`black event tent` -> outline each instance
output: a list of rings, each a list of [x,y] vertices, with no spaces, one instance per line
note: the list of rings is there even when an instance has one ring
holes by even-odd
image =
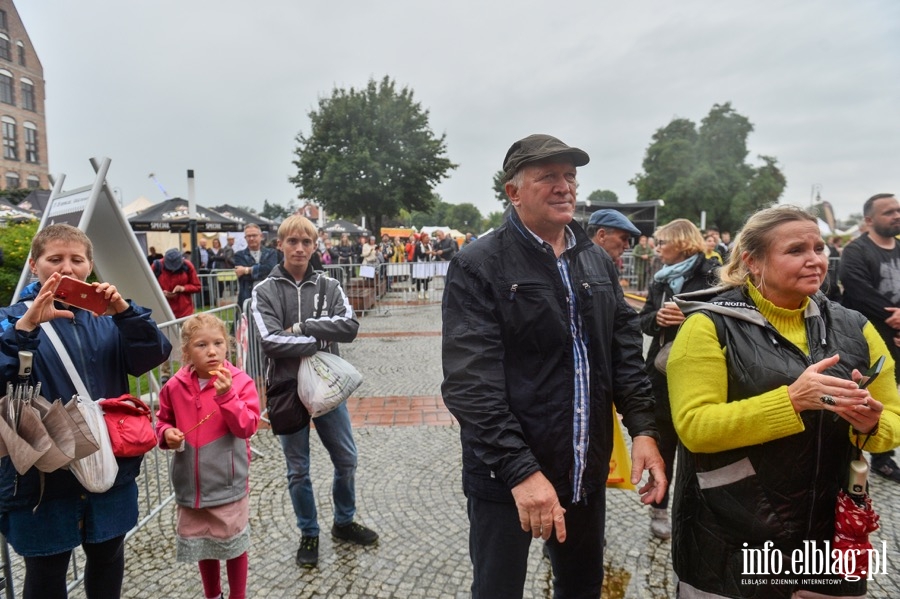
[[[347,233],[351,235],[358,235],[369,234],[368,230],[346,220],[340,219],[326,223],[324,230],[330,234],[340,234]]]
[[[256,224],[262,232],[276,231],[278,224],[270,219],[252,213],[241,208],[226,204],[222,205],[214,206],[213,209],[220,214],[242,223],[242,227],[248,224]]]
[[[161,231],[178,233],[188,231],[190,218],[187,200],[180,198],[171,198],[152,206],[135,214],[128,219],[133,231]],[[235,232],[243,230],[243,224],[206,207],[196,205],[197,219],[197,229],[198,233]]]

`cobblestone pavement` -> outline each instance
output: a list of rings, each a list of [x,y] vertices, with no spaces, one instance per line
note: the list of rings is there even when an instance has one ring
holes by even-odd
[[[317,496],[322,531],[319,568],[304,571],[293,564],[299,538],[286,486],[284,461],[277,441],[269,431],[260,431],[252,442],[259,454],[251,466],[251,516],[252,536],[248,596],[262,598],[468,598],[471,575],[467,549],[467,522],[464,497],[461,491],[458,426],[448,419],[443,426],[362,426],[354,429],[360,457],[357,479],[358,520],[380,532],[379,544],[366,548],[334,542],[328,533],[332,519],[330,462],[320,443],[312,442],[312,474]],[[440,307],[433,303],[391,306],[361,318],[360,338],[342,348],[342,353],[364,373],[365,381],[355,395],[364,398],[415,396],[437,398],[440,394]],[[609,589],[605,597],[654,598],[674,597],[674,583],[670,565],[670,542],[654,539],[649,532],[649,516],[634,491],[608,490],[606,573]],[[174,562],[175,506],[169,504],[128,542],[124,596],[131,598],[201,598],[202,591],[196,566]],[[872,494],[881,518],[882,529],[871,537],[878,549],[885,540],[888,553],[887,575],[878,576],[870,585],[870,597],[900,597],[900,577],[894,572],[900,507],[900,486],[876,477],[872,482]],[[550,564],[541,558],[539,542],[532,544],[525,598],[550,598]],[[80,588],[71,596],[84,597]],[[363,422],[356,413],[353,422]]]

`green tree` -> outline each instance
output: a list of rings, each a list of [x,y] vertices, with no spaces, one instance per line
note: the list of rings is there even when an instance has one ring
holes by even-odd
[[[594,190],[587,198],[588,202],[593,203],[607,202],[614,203],[618,203],[618,197],[616,193],[610,190]]]
[[[707,211],[707,223],[716,225],[723,230],[738,230],[749,215],[758,210],[775,204],[784,191],[786,180],[773,157],[759,156],[762,166],[755,167],[747,163],[747,138],[753,130],[752,123],[733,109],[729,103],[714,105],[698,130],[692,121],[682,118],[676,119],[654,133],[643,162],[644,172],[638,174],[629,182],[637,188],[638,200],[662,199],[666,202],[659,215],[663,222],[682,216],[696,221],[702,211]]]
[[[505,184],[503,180],[505,174],[503,170],[499,170],[493,177],[493,190],[498,201],[505,207],[509,205],[509,198],[505,191]]]
[[[462,203],[464,204],[451,205],[449,212],[447,225],[463,233],[470,232],[474,233],[482,226],[483,218],[479,209],[471,203]]]
[[[446,224],[446,220],[452,207],[450,204],[445,203],[437,193],[433,193],[425,210],[415,210],[411,212],[409,221],[411,226],[419,229],[424,226],[441,226]]]
[[[484,220],[482,232],[492,229],[496,229],[503,224],[503,218],[504,212],[502,211],[490,212],[485,220]]]
[[[263,217],[277,222],[282,220],[293,214],[296,209],[295,205],[292,201],[286,207],[273,202],[271,204],[268,200],[264,200],[263,210],[258,214]]]
[[[379,81],[370,80],[364,89],[334,89],[330,98],[319,99],[318,109],[310,111],[311,130],[309,135],[297,134],[296,161],[297,174],[290,179],[304,197],[313,198],[331,214],[352,218],[363,214],[374,231],[381,229],[383,216],[394,217],[404,208],[412,210],[428,210],[433,188],[456,166],[446,156],[446,135],[434,136],[429,125],[429,112],[416,102],[409,88],[398,89],[388,76]]]
[[[0,228],[0,246],[3,250],[4,259],[3,264],[0,268],[0,301],[5,305],[11,304],[12,297],[26,262],[30,249],[31,241],[37,232],[39,221],[35,220],[29,222],[13,224]]]

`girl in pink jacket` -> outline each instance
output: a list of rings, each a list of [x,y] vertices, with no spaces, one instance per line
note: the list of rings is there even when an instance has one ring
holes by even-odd
[[[258,395],[252,378],[225,360],[229,344],[225,324],[215,316],[200,313],[184,322],[181,330],[182,368],[162,387],[156,426],[159,448],[176,450],[170,470],[177,503],[177,562],[198,562],[205,598],[222,598],[219,560],[226,560],[230,599],[245,599],[248,567],[249,532],[249,489],[250,437],[256,432],[260,416]]]

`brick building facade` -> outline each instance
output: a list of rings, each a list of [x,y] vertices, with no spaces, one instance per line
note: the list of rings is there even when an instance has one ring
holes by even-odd
[[[0,189],[30,188],[35,189],[50,189],[46,127],[45,98],[45,85],[42,66],[14,4],[13,0],[0,0],[0,138],[2,145],[0,156]]]

